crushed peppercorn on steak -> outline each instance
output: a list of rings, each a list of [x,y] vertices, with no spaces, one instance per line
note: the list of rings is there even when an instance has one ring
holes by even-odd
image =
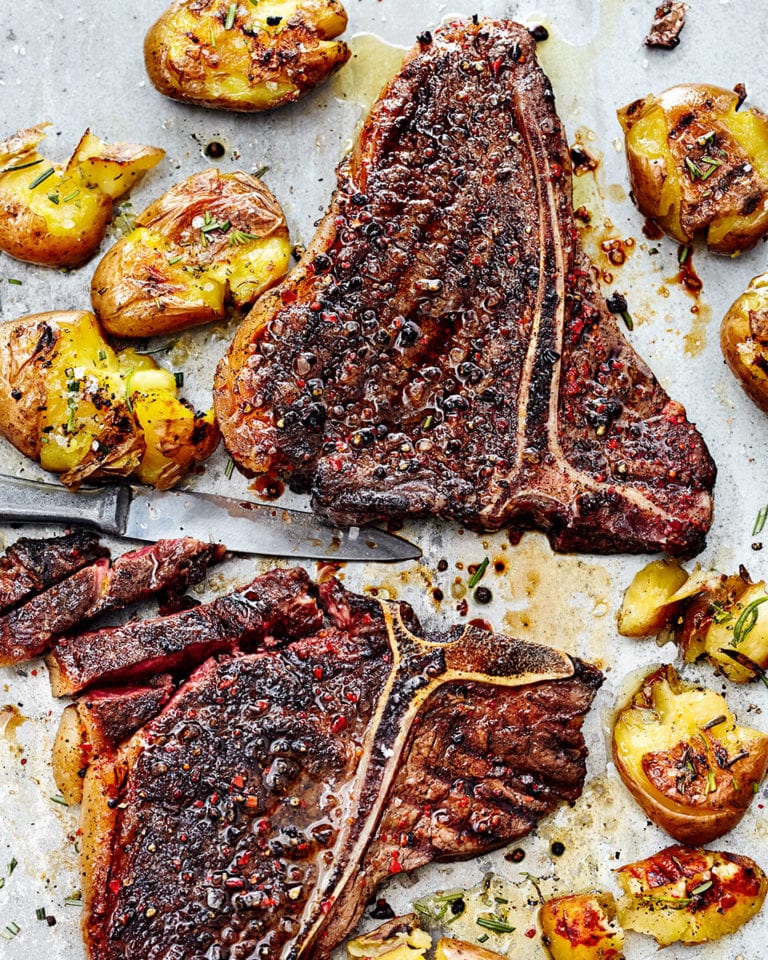
[[[569,150],[548,80],[536,62],[534,41],[526,29],[509,21],[448,22],[433,35],[425,33],[373,107],[351,156],[338,168],[338,188],[306,254],[284,282],[258,300],[217,369],[215,411],[227,448],[241,469],[250,474],[280,474],[298,491],[310,491],[315,512],[343,526],[434,514],[481,530],[542,528],[556,549],[605,552],[658,551],[687,555],[701,550],[712,516],[713,462],[699,433],[625,340],[606,306],[573,222]]]
[[[426,640],[410,606],[348,593],[336,579],[315,585],[301,569],[266,573],[235,594],[243,606],[279,595],[300,614],[254,628],[242,643],[201,663],[156,716],[115,751],[105,744],[86,772],[81,826],[85,939],[91,960],[166,960],[324,957],[352,929],[376,887],[387,877],[437,859],[475,855],[525,834],[560,802],[576,800],[584,784],[586,751],[580,725],[603,678],[597,669],[549,647],[492,634],[469,625]]]

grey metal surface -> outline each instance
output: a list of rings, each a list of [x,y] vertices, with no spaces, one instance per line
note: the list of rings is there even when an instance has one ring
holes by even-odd
[[[88,124],[102,138],[158,144],[169,156],[133,193],[137,212],[177,180],[210,164],[201,151],[214,138],[226,146],[222,169],[270,167],[265,180],[284,206],[294,241],[308,241],[333,189],[333,169],[350,142],[374,87],[393,66],[397,50],[450,14],[487,14],[547,23],[552,35],[539,49],[571,141],[580,130],[586,146],[603,157],[596,177],[576,182],[596,226],[585,239],[605,273],[605,289],[625,292],[636,326],[626,335],[705,434],[719,469],[715,524],[701,562],[730,572],[745,562],[756,579],[765,572],[765,551],[752,550],[754,516],[768,500],[766,469],[768,421],[744,396],[725,367],[717,343],[718,320],[753,275],[765,269],[765,246],[734,260],[694,253],[705,288],[698,304],[674,283],[678,252],[671,241],[647,242],[630,199],[615,109],[640,96],[688,80],[747,85],[751,102],[768,109],[768,76],[763,69],[768,6],[763,0],[693,0],[680,47],[669,53],[649,51],[641,46],[656,0],[348,0],[354,57],[336,78],[298,105],[269,115],[244,117],[185,107],[165,100],[152,89],[143,73],[142,35],[165,6],[164,0],[72,0],[65,6],[4,0],[0,4],[0,123],[4,134],[48,118],[55,124],[47,148],[54,159],[65,159]],[[623,589],[647,557],[558,557],[537,533],[512,546],[503,534],[482,536],[444,524],[413,523],[402,532],[424,548],[423,561],[390,568],[351,566],[340,571],[348,587],[409,600],[425,623],[436,626],[481,617],[500,630],[548,642],[602,664],[607,678],[585,728],[590,751],[588,783],[580,802],[553,815],[519,845],[526,853],[523,863],[509,863],[502,852],[458,865],[434,865],[413,877],[395,876],[384,893],[397,910],[407,909],[413,898],[436,888],[476,883],[491,866],[510,880],[521,901],[509,949],[517,960],[544,960],[539,938],[525,935],[533,926],[531,874],[545,895],[597,886],[616,891],[612,868],[667,846],[667,835],[648,823],[615,774],[605,743],[614,708],[632,673],[675,658],[675,650],[617,637],[614,617]],[[52,801],[50,748],[62,705],[52,700],[41,663],[0,672],[0,901],[0,932],[13,920],[22,928],[18,937],[0,943],[2,960],[83,960],[78,909],[63,902],[77,888],[77,814]],[[51,308],[87,308],[92,265],[67,273],[23,266],[0,255],[0,320]],[[161,362],[185,373],[185,393],[198,408],[208,405],[213,368],[234,331],[221,325],[184,334]],[[696,948],[670,947],[665,960],[762,960],[768,938],[766,911],[728,940]],[[750,855],[768,868],[768,826],[765,787],[740,825],[712,846]],[[727,686],[706,666],[695,666],[685,676],[724,691],[741,721],[768,730],[765,688]],[[226,458],[221,450],[188,486],[200,491],[250,499],[247,480],[225,474]],[[220,592],[271,564],[241,559],[210,578],[207,593]],[[612,268],[599,249],[601,237],[635,238],[624,267]],[[484,605],[467,589],[468,567],[486,556],[492,560],[482,583],[494,596]],[[2,443],[2,472],[42,478],[42,473]],[[653,941],[630,934],[626,954],[632,960],[657,956]],[[54,928],[34,919],[38,906],[57,916]],[[279,505],[305,507],[303,499],[286,494]],[[550,853],[553,840],[566,845],[559,858]],[[9,542],[19,531],[5,530]]]
[[[395,562],[417,559],[421,554],[420,549],[404,540],[374,528],[342,530],[321,524],[311,513],[215,495],[184,491],[156,491],[134,486],[130,503],[120,532],[127,537],[148,540],[188,534],[207,542],[221,542],[234,552],[262,556],[320,559],[336,562],[346,561]]]
[[[158,491],[135,485],[116,485],[70,491],[61,485],[0,475],[0,519],[11,522],[78,524],[92,527],[106,534],[153,542],[160,539],[191,535],[205,542],[222,543],[232,552],[258,556],[321,559],[332,561],[400,562],[419,558],[422,554],[418,546],[374,528],[356,528],[341,530],[322,524],[311,512],[286,509],[282,507],[186,490]]]

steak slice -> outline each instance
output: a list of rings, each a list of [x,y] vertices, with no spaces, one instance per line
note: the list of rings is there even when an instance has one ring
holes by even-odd
[[[222,547],[203,543],[190,538],[163,541],[122,555],[110,566],[108,559],[102,559],[74,574],[0,618],[0,667],[25,661],[48,651],[58,637],[85,621],[110,610],[118,610],[170,587],[178,588],[201,579],[209,563],[222,559],[226,550]]]
[[[87,757],[100,756],[114,751],[135,732],[156,716],[172,696],[174,689],[173,680],[169,674],[163,674],[142,685],[135,685],[123,687],[94,690],[78,698],[71,708],[76,710],[83,729],[83,748]]]
[[[324,956],[356,923],[368,894],[386,875],[442,857],[465,856],[521,836],[561,801],[576,799],[584,782],[586,748],[579,728],[602,678],[598,671],[555,650],[470,628],[426,640],[411,631],[419,626],[409,606],[354,596],[334,582],[317,590],[324,621],[309,637],[286,636],[282,647],[205,661],[159,714],[120,749],[115,760],[98,761],[86,773],[82,826],[86,942],[91,960],[215,957],[225,960]]]
[[[316,629],[322,616],[310,591],[311,582],[304,569],[278,570],[255,579],[252,583],[236,592],[174,615],[130,622],[121,626],[109,627],[60,639],[47,658],[52,690],[56,697],[78,692],[96,683],[124,683],[162,671],[175,670],[182,666],[197,665],[214,653],[230,650],[242,644],[259,644],[268,647],[278,642],[273,635],[284,635],[288,630],[297,636]]]
[[[79,530],[63,536],[43,539],[22,537],[9,547],[0,559],[0,613],[4,612],[34,594],[42,591],[102,557],[108,556],[108,550],[99,543],[97,535],[90,531]]]
[[[449,22],[432,35],[424,34],[372,109],[352,154],[339,168],[337,191],[304,258],[283,283],[257,301],[216,372],[215,409],[226,446],[239,466],[248,473],[278,472],[297,490],[310,490],[316,512],[342,526],[426,515],[448,517],[479,530],[542,528],[557,550],[694,552],[700,550],[711,521],[715,468],[701,437],[622,336],[600,293],[593,268],[582,251],[572,212],[569,150],[550,84],[536,62],[534,41],[524,27],[507,21]]]

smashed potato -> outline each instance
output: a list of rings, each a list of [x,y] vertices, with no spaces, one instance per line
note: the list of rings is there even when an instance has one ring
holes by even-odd
[[[763,411],[768,413],[768,272],[752,279],[746,291],[732,305],[723,319],[720,332],[721,349],[728,366],[745,392]]]
[[[176,0],[151,28],[145,39],[145,64],[150,79],[158,91],[174,99],[233,111],[264,111],[292,102],[324,81],[349,58],[350,52],[345,43],[336,39],[347,27],[346,11],[338,0],[262,0],[258,3],[222,0]]]
[[[633,198],[640,211],[681,244],[690,244],[697,234],[705,234],[709,249],[729,255],[753,247],[768,231],[768,117],[756,108],[737,112],[741,102],[736,93],[706,84],[686,84],[674,87],[657,96],[651,95],[633,102],[617,112],[626,137],[625,145]]]
[[[715,940],[736,930],[759,911],[765,899],[768,883],[765,875],[758,865],[748,857],[681,846],[672,846],[651,857],[620,868],[617,872],[618,881],[625,893],[618,903],[618,914],[622,927],[653,936],[662,947],[677,942],[692,944]]]
[[[768,736],[756,730],[738,725],[724,698],[712,690],[693,687],[682,682],[672,666],[665,666],[646,677],[628,704],[619,712],[613,729],[612,744],[614,761],[622,780],[648,817],[678,841],[693,845],[709,842],[733,828],[743,817],[768,769]]]
[[[688,604],[681,621],[675,628],[675,638],[688,663],[704,656],[732,681],[747,682],[763,675],[768,666],[768,596],[764,580],[753,584],[746,570],[742,567],[738,575],[722,576],[706,585]]]
[[[420,920],[414,913],[391,919],[369,933],[347,942],[347,955],[350,960],[423,960],[432,949],[432,936],[420,927]],[[501,955],[462,940],[451,938],[440,938],[435,946],[434,953],[434,960],[502,960]]]
[[[45,123],[16,134],[0,144],[0,249],[20,260],[55,267],[78,267],[91,258],[101,243],[112,215],[113,201],[126,194],[141,176],[159,163],[165,154],[163,150],[153,147],[129,144],[106,144],[87,130],[65,167],[48,162],[36,149],[45,137]]]
[[[177,184],[134,219],[135,229],[110,248],[97,267],[91,286],[92,306],[107,332],[121,337],[149,337],[224,318],[227,302],[241,308],[253,302],[259,294],[280,280],[289,267],[290,245],[285,217],[276,199],[260,180],[241,172],[224,174],[209,168]]]
[[[432,948],[432,939],[429,933],[420,929],[418,917],[413,914],[393,918],[372,931],[347,942],[347,954],[350,960],[361,958],[376,958],[376,960],[423,960],[424,954]]]
[[[662,559],[649,563],[636,574],[625,593],[618,617],[618,630],[623,636],[634,637],[648,636],[659,632],[672,618],[679,603],[670,603],[670,599],[683,585],[688,579],[688,574],[676,560]]]
[[[193,464],[205,460],[216,448],[219,438],[212,411],[199,415],[185,402],[178,399],[175,375],[158,367],[152,358],[129,349],[116,353],[104,340],[96,318],[83,310],[32,315],[0,325],[0,432],[23,453],[39,462],[44,469],[58,473],[65,484],[76,487],[86,480],[132,476],[161,490],[175,485]]]
[[[587,894],[564,896],[548,901],[542,905],[539,916],[544,943],[554,960],[623,960],[624,934],[616,919],[616,904],[612,894],[593,892]]]

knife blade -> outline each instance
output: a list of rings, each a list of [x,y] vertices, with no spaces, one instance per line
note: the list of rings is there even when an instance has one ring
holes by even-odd
[[[312,513],[212,494],[177,490],[161,491],[127,484],[82,488],[76,493],[60,485],[0,475],[0,519],[17,522],[61,523],[86,525],[116,536],[149,541],[186,535],[208,542],[222,543],[232,552],[256,555],[344,561],[396,562],[420,558],[421,550],[411,542],[372,527],[344,530],[323,524]]]

